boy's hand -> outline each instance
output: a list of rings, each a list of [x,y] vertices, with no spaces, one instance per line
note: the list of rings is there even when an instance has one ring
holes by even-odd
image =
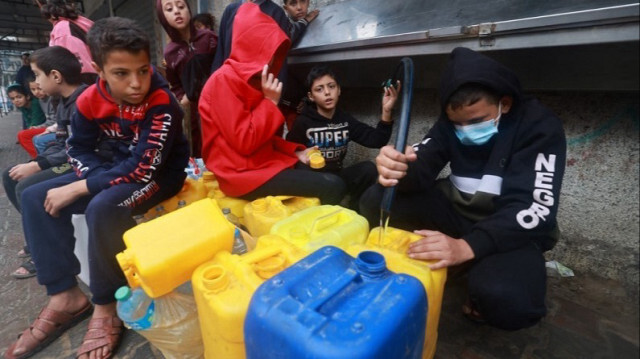
[[[389,86],[384,88],[384,94],[382,100],[382,121],[387,122],[391,122],[391,114],[397,100],[398,96],[398,92],[401,88],[401,84],[400,81],[397,81],[397,87]]]
[[[268,99],[272,101],[276,105],[278,105],[281,96],[282,90],[282,83],[273,74],[268,72],[269,68],[269,65],[264,65],[261,78],[261,83],[263,95]]]
[[[381,148],[380,152],[376,158],[376,165],[379,176],[378,177],[378,182],[385,187],[390,187],[396,185],[400,179],[406,175],[408,167],[408,163],[416,160],[417,156],[411,146],[407,146],[404,154],[397,151],[392,145],[388,145]]]
[[[304,150],[300,151],[296,151],[295,153],[297,156],[300,162],[306,165],[309,165],[310,161],[309,159],[308,152],[312,150],[318,150],[318,146],[315,146],[307,148]]]
[[[320,10],[316,9],[307,14],[304,19],[309,23],[311,23],[318,15]]]
[[[19,181],[36,173],[40,171],[41,169],[37,162],[34,161],[22,164],[18,164],[9,170],[9,177],[15,181]]]
[[[190,101],[186,95],[183,95],[182,99],[180,100],[180,104],[185,107],[187,107],[190,103]]]
[[[48,190],[44,203],[45,211],[54,217],[58,217],[59,211],[75,201],[79,198],[90,193],[89,192],[86,184],[86,180],[80,180],[61,187],[55,188]]]
[[[410,258],[422,260],[437,260],[436,263],[429,265],[430,269],[434,270],[446,267],[457,265],[472,259],[475,257],[473,251],[467,242],[462,239],[456,239],[446,235],[438,231],[424,230],[418,230],[413,232],[415,233],[424,237],[424,238],[410,244],[407,253]]]
[[[53,125],[46,127],[44,132],[41,133],[34,136],[35,137],[43,136],[44,135],[49,133],[53,133],[57,131],[57,124],[54,123]]]

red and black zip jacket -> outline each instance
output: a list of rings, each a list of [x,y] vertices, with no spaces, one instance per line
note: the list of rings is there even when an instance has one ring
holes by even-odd
[[[67,142],[69,159],[79,177],[86,180],[90,193],[95,194],[102,190],[121,183],[147,183],[160,176],[180,176],[187,164],[189,156],[188,144],[183,134],[181,125],[183,113],[177,101],[170,91],[167,83],[156,71],[152,70],[151,86],[145,99],[139,105],[118,105],[108,93],[105,81],[100,79],[80,96],[77,101],[77,110],[71,121],[72,134]]]

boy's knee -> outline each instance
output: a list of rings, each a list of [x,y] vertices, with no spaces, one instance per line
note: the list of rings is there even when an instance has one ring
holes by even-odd
[[[41,207],[44,211],[44,202],[48,189],[42,189],[42,186],[32,185],[34,186],[29,186],[22,191],[20,196],[16,199],[20,202],[23,209],[28,207],[32,208],[36,208]]]
[[[538,322],[546,313],[546,307],[544,303],[544,293],[541,294],[541,298],[536,301],[537,293],[530,293],[527,289],[527,285],[523,284],[518,286],[510,286],[504,283],[489,280],[483,283],[469,283],[469,297],[474,305],[475,309],[479,311],[488,324],[506,330],[516,330],[532,326]]]
[[[339,204],[342,199],[346,194],[347,187],[344,181],[338,176],[330,173],[324,174],[325,190],[325,199],[322,203],[333,204]]]
[[[7,192],[7,188],[10,183],[15,182],[11,177],[10,178],[9,172],[11,168],[12,167],[8,168],[4,171],[3,170],[2,178],[3,184],[5,191],[6,192]]]

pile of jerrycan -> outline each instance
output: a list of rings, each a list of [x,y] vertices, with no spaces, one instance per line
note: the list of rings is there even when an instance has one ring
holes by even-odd
[[[323,205],[315,198],[270,196],[250,202],[225,196],[220,189],[213,173],[204,171],[198,178],[188,178],[181,192],[138,218],[139,224],[124,234],[125,250],[116,256],[130,286],[120,288],[116,294],[119,315],[128,327],[136,330],[161,351],[166,358],[261,358],[432,358],[435,353],[439,318],[447,269],[429,270],[427,261],[412,260],[405,254],[409,244],[419,239],[418,235],[391,227],[370,229],[366,220],[354,211],[335,205]]]

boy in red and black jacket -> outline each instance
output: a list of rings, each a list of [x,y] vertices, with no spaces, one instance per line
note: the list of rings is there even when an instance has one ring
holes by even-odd
[[[135,225],[132,215],[145,212],[158,203],[176,194],[182,187],[189,155],[187,142],[181,130],[182,111],[166,82],[150,65],[150,40],[137,24],[130,19],[111,17],[96,22],[87,35],[94,63],[100,79],[77,99],[77,111],[71,121],[71,136],[68,140],[68,154],[75,172],[36,184],[26,189],[22,196],[24,232],[37,268],[38,282],[46,287],[50,300],[36,320],[5,353],[6,357],[25,357],[42,349],[43,344],[52,340],[93,312],[87,333],[78,352],[78,357],[106,358],[112,356],[122,334],[122,323],[116,314],[114,292],[127,282],[114,256],[125,248],[122,238],[124,232]],[[95,308],[77,285],[76,276],[80,271],[80,263],[73,253],[75,241],[71,215],[84,212],[88,224],[90,288]]]

